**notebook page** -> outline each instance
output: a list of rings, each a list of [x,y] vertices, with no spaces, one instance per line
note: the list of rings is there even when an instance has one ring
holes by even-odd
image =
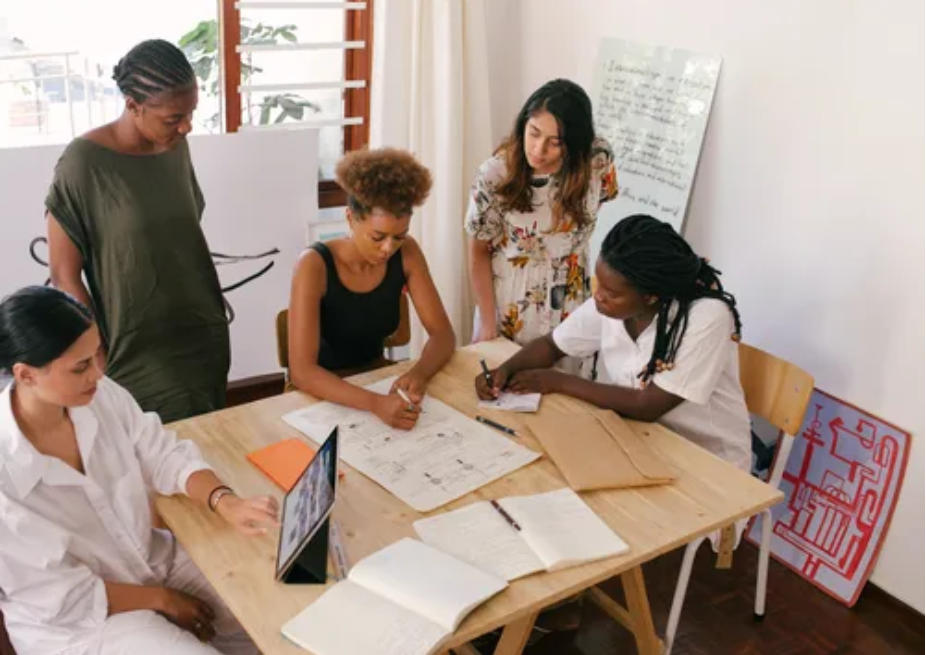
[[[540,406],[542,396],[540,393],[526,394],[518,394],[502,391],[497,398],[493,400],[481,400],[478,407],[509,411],[527,413],[534,413],[538,411]]]
[[[316,655],[425,655],[431,652],[448,633],[445,629],[410,611],[348,580],[338,583],[281,628],[283,635],[294,643]]]
[[[521,536],[550,571],[621,554],[628,551],[628,547],[594,512],[573,490],[568,488],[537,495],[509,497],[498,502],[521,526]]]
[[[361,560],[350,572],[349,579],[411,611],[426,617],[449,632],[453,632],[465,616],[474,608],[506,587],[507,583],[503,578],[486,572],[414,539],[405,538]]]
[[[510,581],[545,569],[544,565],[512,526],[505,521],[496,509],[486,502],[479,502],[454,511],[416,521],[414,527],[420,538],[426,543],[457,558]]]

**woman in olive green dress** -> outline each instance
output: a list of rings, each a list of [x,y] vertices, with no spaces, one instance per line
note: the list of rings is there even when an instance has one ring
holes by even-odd
[[[106,374],[129,390],[145,411],[155,411],[167,422],[223,408],[230,357],[228,324],[217,274],[200,223],[205,203],[195,176],[186,139],[198,98],[196,76],[182,52],[167,41],[153,40],[136,45],[116,66],[114,77],[126,101],[122,117],[73,140],[60,158],[46,202],[52,283],[92,308],[103,335]]]

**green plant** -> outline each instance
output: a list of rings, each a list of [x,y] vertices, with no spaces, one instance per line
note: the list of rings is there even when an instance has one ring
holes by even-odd
[[[214,20],[200,21],[194,28],[182,36],[177,44],[187,56],[200,82],[200,90],[211,96],[218,96],[221,91],[219,56],[220,42],[218,21]],[[289,93],[264,96],[261,102],[254,103],[251,92],[242,94],[242,121],[253,124],[255,110],[259,111],[258,124],[282,123],[288,119],[302,120],[307,110],[314,114],[321,111],[320,106],[298,95]],[[277,27],[260,23],[252,27],[241,20],[241,44],[276,44],[282,42],[297,42],[296,25]],[[262,69],[254,66],[251,53],[243,53],[241,64],[241,85],[247,85],[255,73],[261,73]],[[220,115],[216,113],[203,121],[209,131],[215,131],[220,124]]]

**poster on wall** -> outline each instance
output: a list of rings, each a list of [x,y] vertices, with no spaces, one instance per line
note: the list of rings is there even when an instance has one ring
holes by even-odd
[[[591,257],[596,258],[605,235],[621,218],[642,212],[668,222],[681,231],[709,118],[721,66],[720,57],[693,53],[683,49],[644,44],[604,37],[599,44],[591,92],[597,133],[607,139],[614,150],[620,190],[618,198],[602,206],[591,242]]]
[[[772,509],[771,555],[820,589],[849,606],[854,605],[876,561],[901,489],[910,447],[910,434],[862,410],[815,389],[801,430],[796,437],[780,485],[787,498]],[[754,519],[746,538],[757,546],[761,540],[761,522]]]
[[[275,332],[275,314],[288,305],[292,269],[308,238],[307,227],[317,214],[318,130],[293,130],[190,137],[190,151],[207,204],[202,223],[225,296],[230,323],[232,357],[230,381],[278,371]],[[44,201],[56,163],[66,145],[0,149],[0,195],[5,201],[0,223],[0,298],[26,285],[48,283],[48,251],[45,236]]]

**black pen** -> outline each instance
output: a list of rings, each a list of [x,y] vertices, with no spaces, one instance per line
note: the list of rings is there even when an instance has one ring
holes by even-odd
[[[475,416],[477,421],[513,436],[518,436],[515,430],[500,424],[492,420],[482,416]]]
[[[505,520],[508,523],[517,531],[521,532],[521,528],[519,524],[502,508],[498,502],[494,500],[490,500],[491,505],[498,511]]]
[[[484,359],[481,359],[480,362],[482,368],[483,374],[489,389],[491,390],[494,388],[493,379]]]

